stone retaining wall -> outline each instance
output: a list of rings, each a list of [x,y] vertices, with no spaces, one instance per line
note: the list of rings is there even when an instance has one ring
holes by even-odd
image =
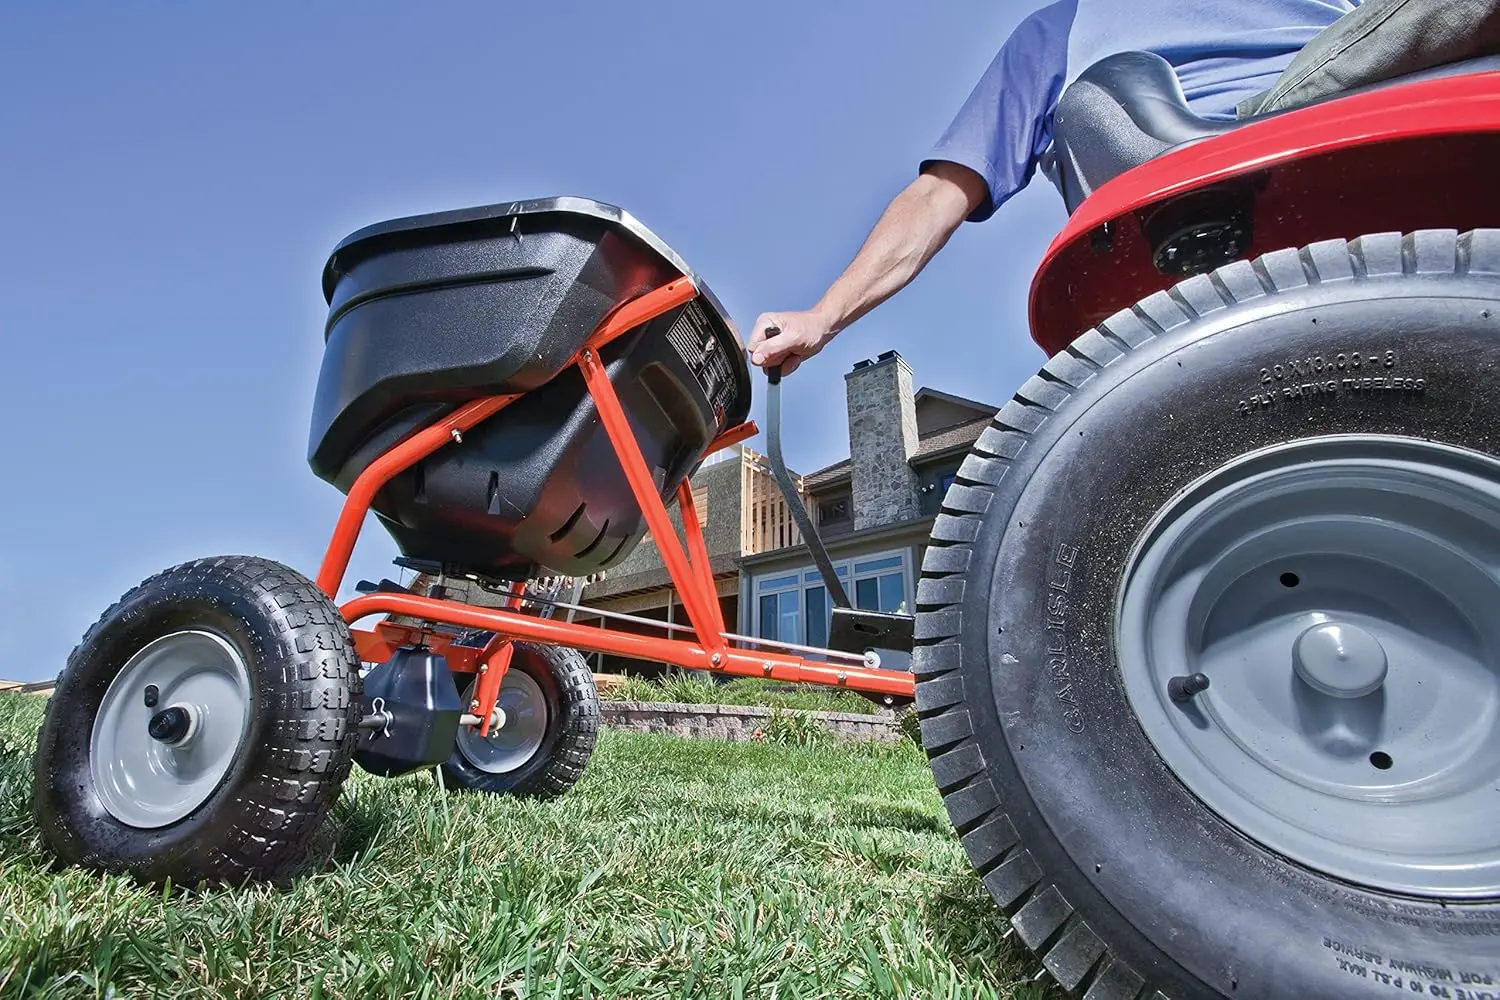
[[[836,736],[853,740],[895,741],[900,738],[893,713],[867,714],[823,712],[743,706],[619,701],[601,701],[601,724],[613,728],[639,732],[667,733],[686,737],[737,740],[752,740],[757,731],[764,731],[777,710],[784,716],[801,716],[813,718]]]

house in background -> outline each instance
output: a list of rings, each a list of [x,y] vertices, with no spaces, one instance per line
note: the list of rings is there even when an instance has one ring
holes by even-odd
[[[965,456],[999,408],[928,388],[913,390],[913,372],[900,354],[891,351],[858,363],[845,377],[850,457],[801,478],[815,522],[846,593],[857,608],[908,613],[915,608],[916,579],[932,524]],[[740,560],[740,628],[745,634],[815,646],[826,646],[832,605],[808,549],[798,541],[788,546],[744,555]],[[884,652],[882,665],[902,668],[910,659],[904,654]]]
[[[799,544],[800,536],[790,511],[774,479],[765,456],[741,444],[708,458],[691,477],[695,507],[700,520],[724,620],[730,630],[735,630],[743,615],[739,580],[741,560],[746,556]],[[588,608],[685,625],[689,619],[671,582],[659,550],[649,533],[625,560],[582,589],[581,603]],[[650,675],[664,671],[663,665],[594,653],[589,660],[599,672],[628,672]],[[622,631],[661,636],[663,630],[579,611],[574,621]],[[675,503],[668,510],[674,528],[681,538],[681,516]]]
[[[741,618],[739,564],[745,555],[797,545],[801,538],[765,456],[741,444],[707,457],[689,479],[724,620],[732,632]],[[614,630],[659,637],[666,634],[663,628],[589,612],[598,611],[687,626],[689,621],[655,542],[648,533],[623,561],[595,579],[590,577],[574,599],[586,609],[572,612],[573,622]],[[502,606],[506,596],[473,582],[449,577],[442,580],[448,597],[487,608]],[[657,675],[669,669],[662,664],[590,652],[587,659],[595,672]],[[681,539],[681,514],[675,502],[668,507],[669,519]],[[421,573],[409,587],[421,592],[438,580]],[[571,600],[565,592],[560,599]]]
[[[0,694],[6,693],[17,694],[33,694],[41,696],[51,696],[55,685],[55,679],[28,682],[18,681],[0,680]]]
[[[916,579],[931,526],[962,461],[999,408],[927,388],[913,390],[913,373],[905,360],[893,350],[857,364],[845,377],[849,457],[806,476],[792,475],[852,602],[861,609],[892,611],[914,610]],[[826,647],[833,606],[764,456],[742,444],[707,459],[690,478],[724,620],[733,632],[792,643]],[[669,579],[659,550],[648,534],[625,560],[582,588],[574,621],[619,631],[662,636],[662,628],[589,612],[607,612],[687,626],[688,618]],[[589,662],[596,672],[653,675],[667,670],[662,664],[589,653]],[[504,598],[465,581],[445,580],[451,598],[498,607]],[[905,654],[882,652],[884,665],[902,667],[909,661]],[[681,532],[680,514],[675,504],[668,509],[674,528]],[[434,582],[419,576],[414,590]]]

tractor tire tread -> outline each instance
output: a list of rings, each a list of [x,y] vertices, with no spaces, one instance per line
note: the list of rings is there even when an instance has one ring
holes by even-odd
[[[1070,399],[1100,372],[1167,333],[1203,315],[1313,283],[1403,273],[1483,271],[1500,274],[1500,231],[1421,230],[1410,233],[1377,233],[1350,240],[1325,240],[1300,249],[1276,250],[1252,261],[1238,261],[1183,281],[1113,315],[1077,337],[1002,407],[965,459],[935,521],[920,573],[913,668],[923,744],[952,824],[971,863],[1021,939],[1041,957],[1046,972],[1071,994],[1090,1000],[1135,1000],[1150,988],[1144,976],[1111,951],[1042,870],[1019,837],[992,783],[984,775],[983,750],[974,739],[963,691],[961,642],[966,574],[973,570],[972,546],[988,506],[1013,461],[1045,421],[1069,408]]]

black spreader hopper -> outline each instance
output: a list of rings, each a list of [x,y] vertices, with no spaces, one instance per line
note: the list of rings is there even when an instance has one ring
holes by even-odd
[[[644,532],[643,518],[573,358],[612,308],[683,276],[693,277],[699,297],[627,333],[599,352],[664,500],[701,461],[712,439],[747,418],[751,390],[743,345],[717,300],[669,247],[619,208],[584,199],[556,197],[393,220],[360,230],[337,245],[323,273],[323,290],[329,305],[324,354],[311,421],[309,461],[315,474],[346,492],[371,461],[409,435],[472,399],[523,392],[525,396],[387,483],[372,506],[407,560],[498,580],[526,578],[539,570],[582,576],[614,565],[631,551]]]

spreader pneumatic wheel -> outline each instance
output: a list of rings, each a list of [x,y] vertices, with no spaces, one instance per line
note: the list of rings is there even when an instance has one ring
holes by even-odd
[[[517,642],[496,703],[498,717],[488,736],[482,736],[478,727],[460,727],[451,757],[440,767],[439,779],[446,788],[550,799],[564,794],[581,778],[595,746],[600,718],[599,699],[592,673],[578,650],[542,644]],[[475,696],[472,680],[462,699],[466,703]]]
[[[60,861],[112,872],[131,872],[151,881],[234,883],[292,875],[307,857],[310,839],[336,798],[349,769],[359,709],[359,667],[347,625],[329,599],[301,574],[270,560],[235,556],[184,563],[147,580],[126,594],[85,634],[59,678],[39,734],[34,763],[36,817],[42,836]]]
[[[1500,996],[1500,302],[1500,230],[1432,231],[1322,242],[1224,266],[1118,312],[1055,356],[997,415],[949,489],[923,565],[914,665],[922,738],[951,820],[984,884],[1048,973],[1072,993],[1090,998]]]

